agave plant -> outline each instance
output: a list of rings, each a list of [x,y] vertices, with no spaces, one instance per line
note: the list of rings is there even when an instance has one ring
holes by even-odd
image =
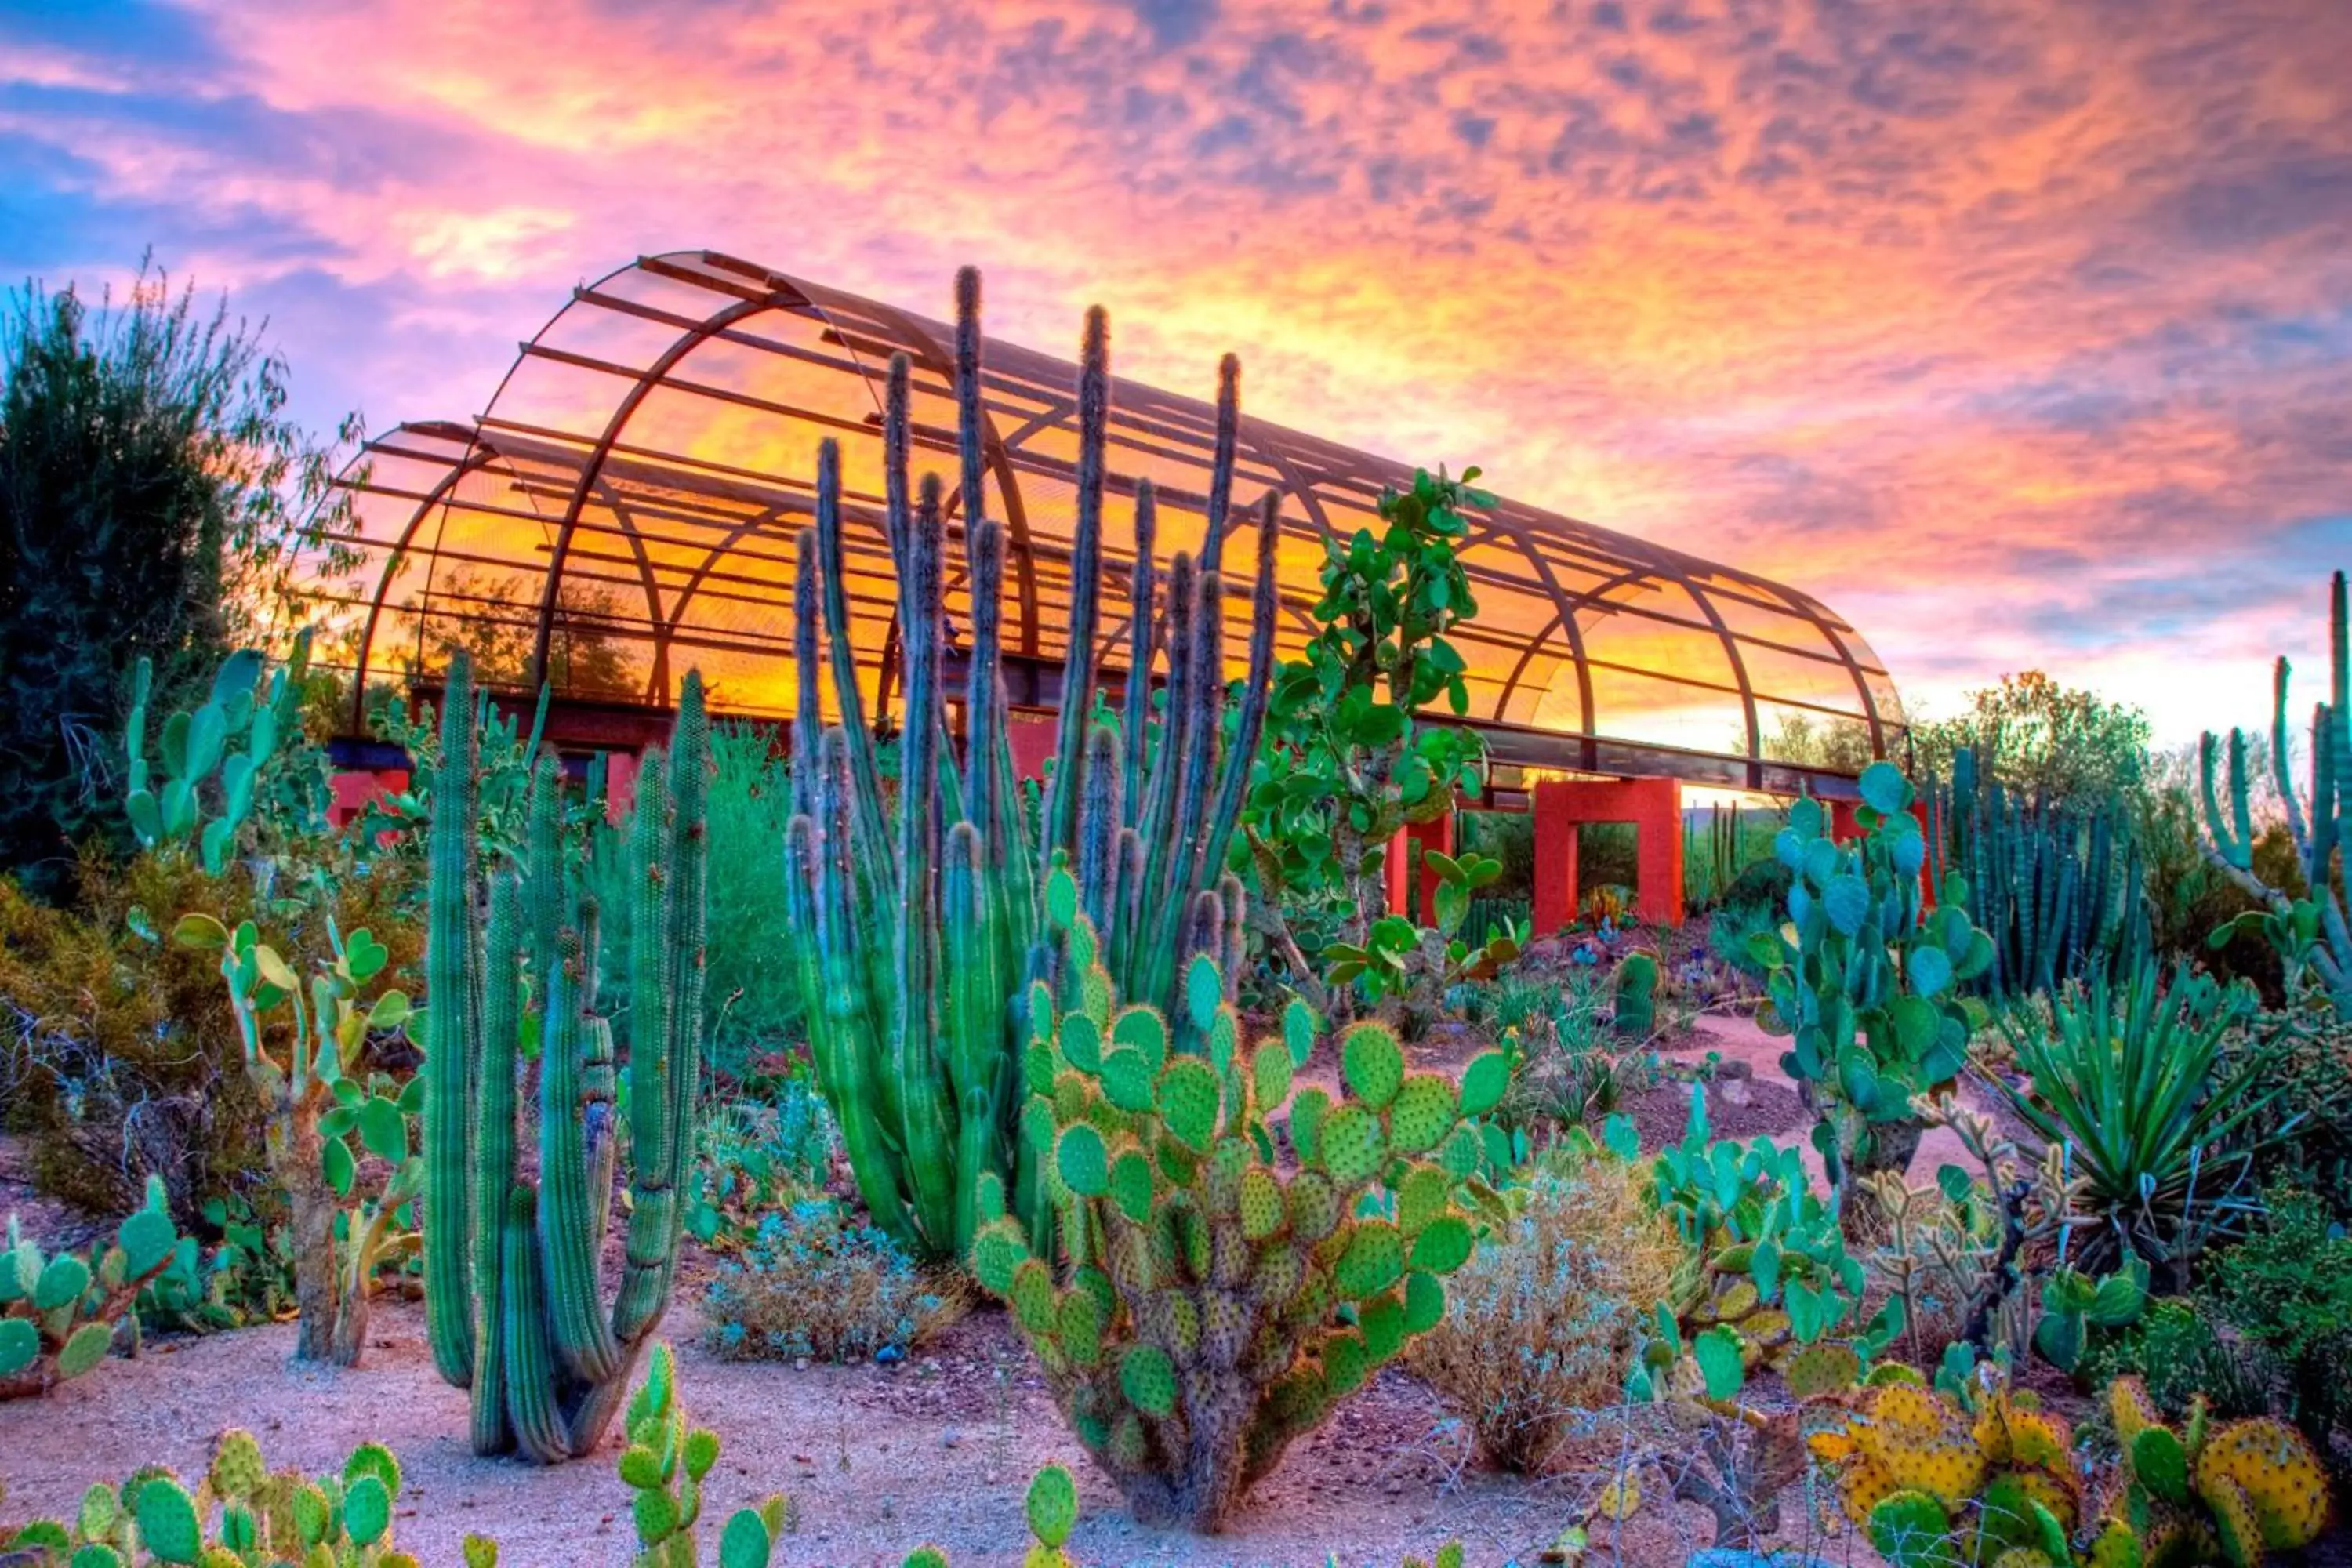
[[[2126,1255],[2140,1258],[2179,1284],[2198,1251],[2214,1237],[2237,1232],[2261,1206],[2252,1171],[2255,1153],[2286,1135],[2294,1122],[2258,1129],[2252,1120],[2278,1092],[2260,1087],[2269,1055],[2260,1043],[2232,1053],[2228,1038],[2254,1010],[2251,994],[2177,967],[2168,985],[2148,960],[2118,989],[2095,975],[2089,986],[2053,998],[2046,1031],[2029,1012],[2011,1010],[2002,1026],[2028,1084],[1998,1081],[2021,1115],[2044,1138],[2063,1148],[2079,1194],[2069,1227],[2081,1234],[2076,1266],[2093,1273],[2116,1268]]]

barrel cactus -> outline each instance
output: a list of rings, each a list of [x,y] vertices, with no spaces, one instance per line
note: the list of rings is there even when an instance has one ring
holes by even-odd
[[[429,850],[427,998],[424,1026],[425,1275],[430,1344],[443,1378],[473,1393],[472,1440],[478,1453],[520,1452],[546,1463],[589,1452],[618,1409],[632,1372],[667,1306],[683,1226],[681,1200],[699,1070],[707,844],[704,814],[709,734],[698,674],[685,680],[667,762],[656,747],[645,757],[631,823],[631,1009],[627,1110],[633,1166],[623,1270],[610,1310],[602,1305],[601,1263],[620,1144],[613,1033],[597,1008],[596,904],[583,891],[565,832],[558,763],[541,758],[532,782],[523,867],[482,877],[472,782],[478,726],[469,661],[459,653],[449,671]],[[537,1180],[523,1177],[517,1156],[519,1052],[526,1034],[540,1042]]]
[[[952,508],[936,480],[912,483],[911,369],[903,354],[890,363],[883,404],[883,524],[871,542],[853,539],[836,444],[820,447],[813,528],[800,537],[795,598],[794,817],[789,828],[803,995],[817,1079],[835,1115],[860,1194],[878,1226],[921,1259],[962,1258],[977,1229],[982,1177],[993,1177],[1033,1230],[1050,1222],[1050,1201],[1033,1152],[1018,1135],[1020,1005],[1027,980],[1050,966],[1038,902],[1045,872],[1061,858],[1076,869],[1107,968],[1124,996],[1168,1005],[1195,936],[1212,932],[1230,954],[1241,940],[1241,889],[1224,864],[1265,716],[1275,653],[1277,511],[1272,493],[1256,508],[1257,552],[1247,673],[1235,696],[1226,681],[1223,547],[1233,515],[1238,370],[1229,357],[1221,374],[1217,450],[1200,552],[1175,556],[1163,589],[1152,555],[1157,506],[1148,480],[1136,486],[1133,564],[1127,568],[1128,666],[1123,722],[1093,730],[1103,614],[1105,456],[1110,424],[1108,325],[1099,310],[1087,315],[1081,378],[1066,647],[1051,773],[1039,795],[1015,773],[1003,661],[1005,525],[987,512],[978,274],[959,276],[953,374],[959,468]],[[886,795],[867,717],[864,658],[850,621],[850,561],[887,545],[894,570],[905,694],[899,788]],[[971,607],[961,757],[947,730],[946,594],[960,574]],[[953,574],[944,552],[949,510],[961,520],[963,572]],[[1154,710],[1152,668],[1164,653],[1164,705]]]
[[[1612,1027],[1619,1036],[1631,1040],[1646,1041],[1656,1030],[1655,1003],[1659,979],[1657,961],[1651,953],[1636,951],[1621,961],[1612,978]]]
[[[976,1237],[971,1261],[982,1285],[1008,1300],[1074,1430],[1141,1515],[1211,1530],[1289,1447],[1444,1312],[1443,1278],[1467,1259],[1476,1234],[1463,1196],[1486,1156],[1477,1118],[1498,1101],[1508,1081],[1506,1058],[1493,1051],[1469,1064],[1461,1084],[1408,1069],[1395,1036],[1376,1023],[1353,1028],[1341,1043],[1342,1097],[1293,1083],[1314,1042],[1314,1022],[1299,1003],[1284,1018],[1284,1036],[1247,1050],[1215,960],[1200,952],[1186,965],[1179,1020],[1146,1005],[1119,1006],[1076,878],[1058,868],[1046,881],[1048,923],[1066,942],[1058,987],[1034,982],[1026,1013],[1024,1137],[1047,1161],[1066,1268],[1037,1254],[989,1184],[990,1219]],[[1298,1169],[1282,1171],[1267,1118],[1286,1104]]]
[[[0,1399],[43,1394],[58,1383],[86,1374],[103,1361],[112,1347],[117,1330],[144,1286],[172,1263],[178,1243],[160,1178],[149,1176],[144,1206],[123,1220],[113,1242],[82,1256],[68,1253],[50,1256],[25,1235],[13,1214],[7,1225],[5,1251],[0,1251]]]

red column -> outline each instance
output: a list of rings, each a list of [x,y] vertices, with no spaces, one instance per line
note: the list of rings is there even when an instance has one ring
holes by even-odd
[[[1684,838],[1679,781],[1667,778],[1634,781],[1626,786],[1637,831],[1637,874],[1636,911],[1645,921],[1663,926],[1680,926],[1684,918]]]
[[[338,772],[330,776],[331,797],[328,816],[331,826],[341,827],[358,817],[380,795],[404,791],[411,782],[411,773],[407,769],[373,770],[365,769]]]
[[[605,759],[606,815],[608,823],[616,826],[625,822],[632,810],[641,759],[635,752],[607,752]]]
[[[1427,822],[1409,824],[1396,834],[1387,848],[1383,868],[1386,913],[1413,913],[1422,924],[1433,922],[1433,893],[1439,879],[1434,870],[1424,866],[1420,875],[1417,910],[1409,910],[1406,896],[1410,845],[1418,842],[1424,856],[1433,851],[1450,856],[1454,852],[1454,814],[1451,811]]]
[[[1014,711],[1007,716],[1007,733],[1016,776],[1024,779],[1043,779],[1055,757],[1059,721],[1053,716]]]
[[[1531,808],[1534,818],[1534,858],[1530,931],[1537,935],[1551,935],[1572,922],[1576,915],[1578,828],[1570,805],[1571,784],[1562,782],[1538,782],[1532,790]]]
[[[1828,803],[1830,818],[1830,835],[1833,843],[1843,844],[1860,837],[1861,831],[1855,814],[1856,803],[1843,800],[1832,800]]]

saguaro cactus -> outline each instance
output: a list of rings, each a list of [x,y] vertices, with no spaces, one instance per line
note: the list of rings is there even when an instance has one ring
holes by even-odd
[[[1001,658],[1004,532],[985,511],[978,276],[968,268],[958,277],[956,361],[960,507],[971,620],[964,755],[948,745],[941,630],[946,526],[940,482],[910,483],[909,364],[893,360],[885,394],[885,528],[897,574],[905,675],[904,750],[896,806],[886,806],[849,624],[840,453],[831,441],[819,450],[814,529],[801,537],[796,599],[795,816],[790,833],[804,996],[819,1082],[835,1110],[861,1194],[879,1226],[927,1258],[961,1258],[973,1237],[982,1177],[1000,1177],[1030,1226],[1049,1223],[1035,1156],[1017,1137],[1024,986],[1061,962],[1039,913],[1039,889],[1056,863],[1068,864],[1101,939],[1105,972],[1126,997],[1167,1007],[1186,958],[1206,951],[1236,973],[1242,889],[1223,866],[1265,711],[1274,654],[1276,498],[1262,500],[1248,671],[1236,700],[1227,693],[1221,555],[1229,513],[1237,421],[1237,366],[1221,367],[1217,447],[1202,552],[1174,557],[1162,609],[1150,552],[1157,512],[1149,481],[1138,481],[1125,724],[1087,729],[1095,700],[1102,596],[1102,518],[1109,405],[1107,321],[1088,313],[1078,397],[1080,432],[1066,658],[1055,766],[1039,799],[1013,767]],[[1159,648],[1166,655],[1165,703],[1153,721],[1150,666]]]
[[[2308,892],[2302,900],[2261,879],[2252,869],[2253,829],[2244,732],[2233,728],[2227,742],[2227,816],[2217,783],[2220,744],[2212,731],[2203,734],[2200,749],[2202,800],[2208,858],[2263,908],[2240,919],[2263,930],[2278,948],[2293,977],[2307,970],[2317,977],[2339,1016],[2352,1012],[2352,931],[2332,874],[2348,796],[2352,796],[2352,637],[2347,637],[2347,574],[2339,570],[2332,579],[2330,605],[2331,700],[2315,705],[2311,722],[2309,788],[2299,797],[2291,773],[2287,700],[2291,665],[2283,656],[2275,664],[2271,752],[2273,777]],[[2220,941],[2240,922],[2213,934]]]
[[[473,1441],[478,1453],[521,1452],[549,1463],[590,1451],[618,1407],[631,1373],[667,1307],[675,1268],[700,1046],[706,856],[704,802],[708,731],[698,675],[687,677],[667,767],[658,748],[646,753],[630,831],[632,1007],[628,1070],[632,1201],[622,1277],[611,1309],[603,1306],[599,1258],[608,1223],[619,1142],[612,1031],[596,1011],[595,910],[568,865],[557,767],[542,758],[534,773],[522,867],[483,876],[470,786],[477,738],[469,663],[459,654],[450,668],[431,844],[425,1121],[426,1294],[430,1343],[444,1378],[473,1392]],[[517,1155],[517,1059],[527,1029],[541,1041],[537,1182],[520,1175]]]

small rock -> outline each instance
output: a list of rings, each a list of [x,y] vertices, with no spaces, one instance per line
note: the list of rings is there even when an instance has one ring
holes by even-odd
[[[942,1447],[950,1449],[958,1447],[961,1441],[961,1435],[958,1429],[950,1426],[942,1434],[941,1440]]]

